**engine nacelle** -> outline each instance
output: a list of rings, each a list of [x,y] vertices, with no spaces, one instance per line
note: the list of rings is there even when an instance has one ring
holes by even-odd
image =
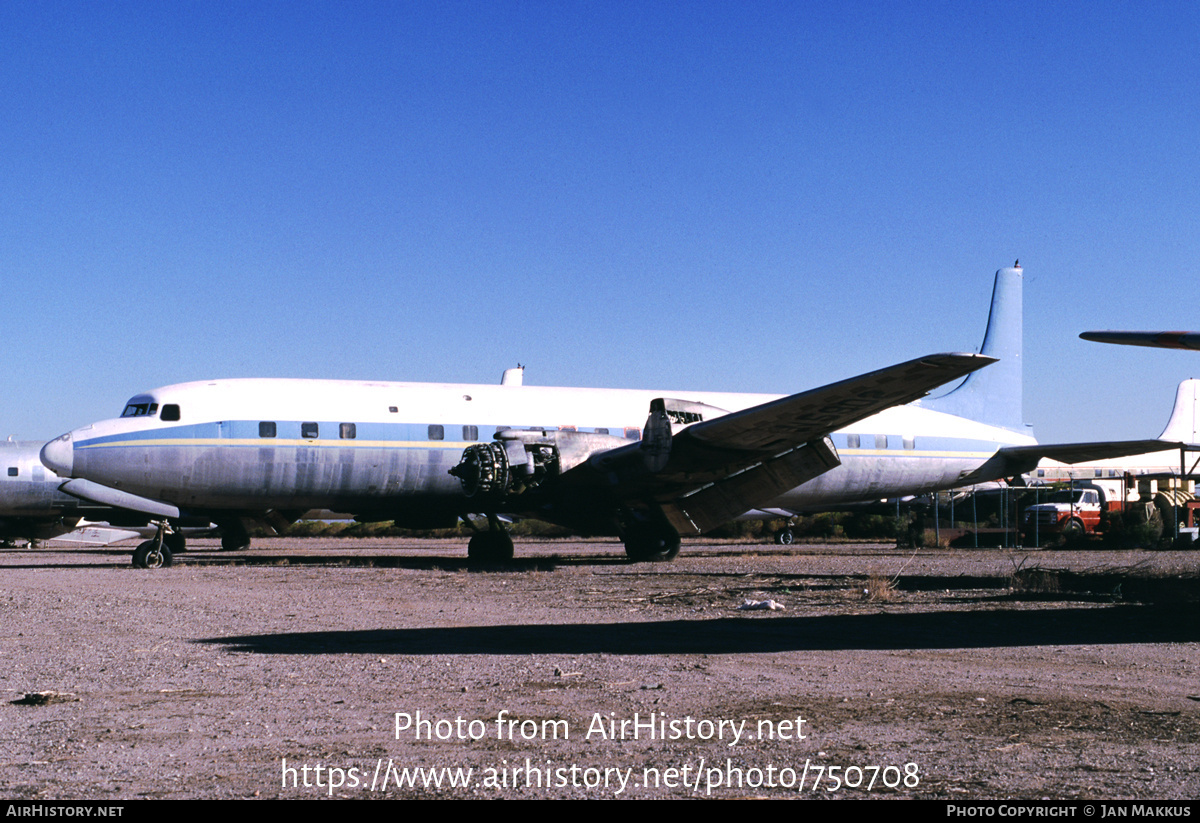
[[[572,431],[518,430],[509,429],[497,433],[495,442],[475,444],[465,449],[460,462],[449,472],[458,478],[467,496],[483,495],[504,497],[523,494],[541,485],[549,478],[555,477],[586,461],[591,455],[627,445],[629,441],[624,438],[611,435]]]

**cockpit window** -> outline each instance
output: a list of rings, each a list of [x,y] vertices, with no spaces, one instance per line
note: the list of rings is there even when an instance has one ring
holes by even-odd
[[[158,404],[151,402],[129,402],[125,408],[121,416],[123,417],[152,416],[156,414],[158,410]]]

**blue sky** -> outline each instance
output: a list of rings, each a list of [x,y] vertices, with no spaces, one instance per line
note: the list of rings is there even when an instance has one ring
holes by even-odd
[[[346,2],[0,3],[0,275],[7,317],[1,434],[39,440],[118,413],[128,395],[163,384],[218,377],[268,376],[495,382],[505,367],[525,362],[529,384],[795,392],[934,351],[975,350],[983,336],[993,271],[1019,257],[1025,270],[1025,416],[1043,442],[1155,436],[1165,422],[1178,380],[1200,374],[1200,354],[1088,344],[1076,336],[1087,329],[1200,329],[1194,285],[1200,249],[1200,9],[1195,3],[580,3],[576,2],[376,3]]]

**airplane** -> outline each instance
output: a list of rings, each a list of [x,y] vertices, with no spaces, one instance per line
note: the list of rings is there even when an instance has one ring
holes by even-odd
[[[20,442],[9,439],[0,443],[0,504],[0,538],[5,541],[22,540],[32,543],[54,537],[74,530],[83,516],[76,511],[83,504],[80,500],[59,491],[60,480],[42,465],[39,454],[44,442]]]
[[[449,526],[473,513],[485,513],[489,526],[469,539],[468,558],[495,563],[511,559],[514,549],[501,515],[531,516],[595,534],[618,534],[631,561],[671,559],[678,553],[682,535],[702,534],[750,510],[797,509],[930,492],[1025,473],[1044,455],[1062,459],[1114,456],[1165,447],[1157,441],[1039,446],[1022,419],[1022,272],[1019,265],[997,271],[985,341],[979,354],[933,354],[791,396],[712,392],[624,390],[526,386],[521,368],[508,370],[499,385],[280,379],[209,380],[167,386],[130,397],[120,417],[73,430],[44,445],[41,461],[63,479],[62,491],[84,499],[144,512],[163,522],[187,514],[212,519],[230,541],[245,540],[244,520],[292,521],[306,510],[324,508],[413,528]],[[171,549],[162,543],[166,526],[134,552],[135,566],[169,566]],[[930,390],[966,376],[966,380],[945,396],[924,399]]]
[[[63,493],[58,488],[62,481],[44,467],[39,458],[43,441],[16,441],[10,438],[0,442],[0,539],[6,546],[22,540],[33,546],[40,541],[60,539],[104,545],[140,536],[140,532],[131,529],[114,527],[110,521],[119,521],[127,525],[147,525],[146,515],[122,512]]]
[[[1090,331],[1079,334],[1080,338],[1090,341],[1126,345],[1195,350],[1200,350],[1200,333],[1177,331]]]

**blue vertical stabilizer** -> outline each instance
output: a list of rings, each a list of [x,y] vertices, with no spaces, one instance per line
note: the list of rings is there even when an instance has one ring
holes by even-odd
[[[1014,431],[1027,432],[1029,428],[1023,419],[1023,379],[1022,356],[1023,341],[1022,268],[1016,266],[997,270],[988,324],[981,353],[998,359],[997,363],[972,374],[957,388],[942,397],[926,399],[918,404],[926,408],[967,418]]]

